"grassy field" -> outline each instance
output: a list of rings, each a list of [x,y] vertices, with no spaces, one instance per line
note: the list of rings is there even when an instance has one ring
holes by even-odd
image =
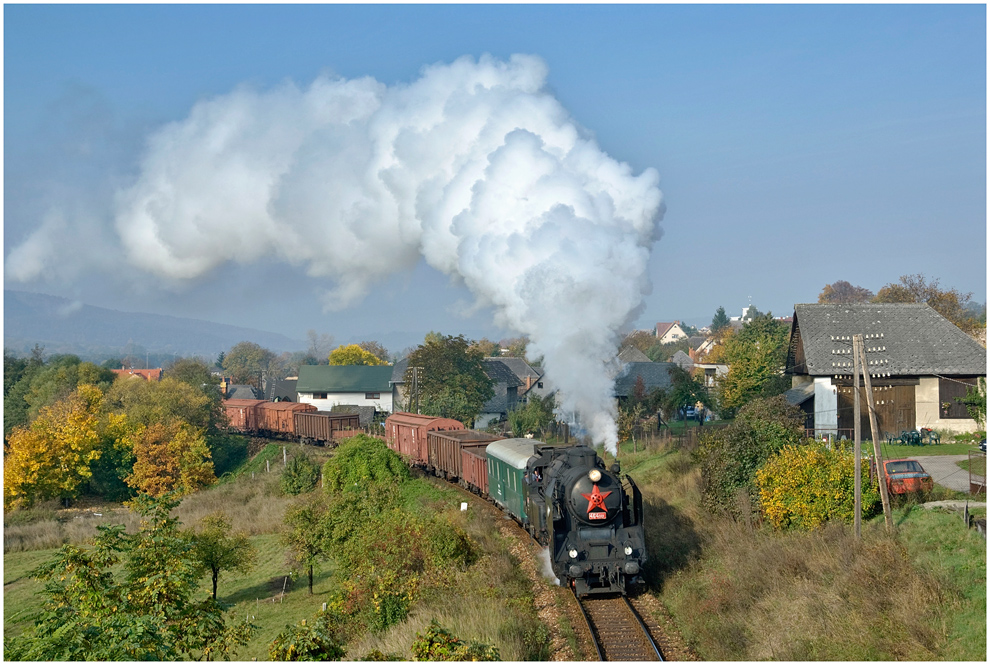
[[[382,633],[357,634],[349,645],[348,659],[358,659],[375,649],[410,659],[409,648],[417,631],[424,631],[434,617],[461,638],[495,644],[505,660],[539,659],[548,644],[533,610],[531,586],[509,551],[510,542],[500,535],[496,523],[499,518],[482,503],[475,502],[467,512],[460,512],[460,503],[469,499],[462,493],[432,478],[403,484],[402,500],[410,510],[423,514],[444,512],[469,535],[480,551],[477,562],[463,570],[450,570],[437,586],[425,588],[406,621]],[[253,568],[247,573],[221,573],[217,598],[232,605],[230,612],[233,618],[246,618],[257,627],[252,640],[235,654],[238,660],[267,660],[269,642],[288,626],[313,617],[336,591],[333,561],[326,561],[315,571],[313,596],[308,591],[306,576],[293,569],[279,535],[285,510],[291,501],[277,490],[282,453],[281,444],[269,446],[224,482],[186,498],[175,512],[186,528],[193,525],[203,516],[222,508],[238,531],[247,532],[259,555]],[[56,548],[26,549],[42,540],[19,539],[18,550],[4,553],[4,634],[10,636],[22,633],[41,604],[41,583],[29,577],[30,571],[53,556]],[[39,511],[37,520],[18,527],[53,534],[56,541],[83,543],[95,533],[96,518],[89,517],[87,528],[67,533],[58,518],[66,518],[59,510]],[[209,576],[203,578],[200,589],[204,595],[210,592]],[[308,449],[302,452],[326,457],[328,451]],[[119,506],[113,517],[129,516],[128,511]],[[112,505],[88,509],[109,512]],[[271,461],[272,473],[265,472],[265,460]],[[121,522],[108,514],[107,521]]]
[[[849,526],[837,524],[812,532],[775,532],[759,524],[713,516],[700,509],[699,475],[687,451],[660,448],[634,454],[628,443],[619,450],[624,471],[635,477],[644,495],[648,544],[652,559],[647,570],[651,591],[668,608],[685,638],[703,660],[986,660],[986,540],[962,523],[961,515],[907,505],[895,510],[896,536],[887,535],[882,517],[865,523],[863,541],[856,541]]]
[[[664,604],[692,648],[705,660],[984,660],[986,655],[986,541],[963,524],[960,514],[935,511],[907,505],[895,510],[896,536],[886,535],[882,518],[866,522],[863,541],[857,542],[846,525],[835,525],[813,532],[774,532],[762,526],[709,515],[700,508],[699,474],[688,451],[654,441],[647,449],[624,442],[619,452],[623,471],[633,476],[643,491],[650,562],[646,571],[649,591]],[[435,479],[423,479],[402,487],[403,504],[418,514],[445,513],[470,536],[481,555],[463,570],[453,570],[419,596],[406,620],[380,633],[364,632],[351,638],[346,659],[357,660],[374,650],[410,658],[409,644],[435,618],[461,638],[496,644],[504,660],[545,659],[547,638],[533,608],[532,589],[510,551],[511,541],[499,534],[498,516],[477,502],[463,513],[458,508],[466,496]],[[312,617],[334,593],[335,567],[329,560],[316,571],[313,596],[308,593],[305,577],[294,573],[278,535],[289,501],[277,488],[283,447],[271,445],[216,486],[187,498],[175,512],[186,527],[222,507],[238,530],[248,532],[259,556],[251,572],[221,575],[218,598],[232,605],[232,616],[248,619],[258,627],[252,641],[237,653],[237,660],[267,659],[267,644],[287,626]],[[4,635],[20,633],[41,603],[40,584],[27,574],[51,556],[60,542],[81,542],[95,533],[96,512],[109,512],[110,507],[89,507],[89,518],[47,507],[11,520],[5,531],[4,578]],[[108,521],[133,519],[121,508]],[[326,456],[329,451],[306,449],[306,453]],[[208,594],[210,581],[204,577],[201,590]],[[289,445],[288,455],[301,450]]]

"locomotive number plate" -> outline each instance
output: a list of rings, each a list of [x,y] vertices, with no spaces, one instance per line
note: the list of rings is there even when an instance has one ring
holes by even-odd
[[[607,519],[607,512],[591,512],[587,515],[589,519]]]

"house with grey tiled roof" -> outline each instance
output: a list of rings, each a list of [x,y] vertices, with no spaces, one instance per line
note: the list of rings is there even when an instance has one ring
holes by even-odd
[[[792,390],[788,393],[790,401],[801,405],[811,415],[816,436],[829,433],[850,436],[854,427],[852,335],[863,334],[881,435],[926,427],[960,432],[975,430],[978,426],[958,400],[978,378],[986,376],[986,349],[930,307],[923,304],[843,304],[829,305],[803,304],[795,306],[785,372],[792,376]],[[870,429],[864,391],[862,399],[861,431],[869,438]]]
[[[625,365],[615,380],[614,396],[621,401],[633,395],[638,379],[642,379],[643,386],[647,394],[656,389],[669,389],[672,384],[670,374],[670,369],[678,366],[674,363],[668,362],[633,362]]]
[[[619,351],[618,359],[621,364],[632,362],[651,362],[651,359],[644,353],[634,346],[626,346]]]
[[[554,392],[554,391],[546,381],[542,368],[531,366],[524,358],[503,356],[498,358],[502,363],[512,371],[521,383],[517,390],[518,403],[525,404],[531,394],[542,398]]]
[[[509,411],[513,410],[517,405],[519,388],[525,385],[505,361],[511,358],[489,357],[484,359],[484,370],[486,374],[493,382],[494,397],[483,406],[481,412],[475,420],[474,427],[478,429],[483,429],[491,423],[496,422],[506,417]]]
[[[685,371],[690,372],[694,369],[694,363],[691,357],[687,354],[680,350],[677,350],[671,358],[671,361]]]

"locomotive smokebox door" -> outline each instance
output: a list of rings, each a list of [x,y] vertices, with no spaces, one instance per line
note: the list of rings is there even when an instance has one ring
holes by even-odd
[[[597,468],[592,468],[576,478],[570,488],[568,499],[569,509],[572,515],[580,521],[590,525],[600,525],[609,523],[621,513],[623,492],[621,486],[617,484],[615,478]]]

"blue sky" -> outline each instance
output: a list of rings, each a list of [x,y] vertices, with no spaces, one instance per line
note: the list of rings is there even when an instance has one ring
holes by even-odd
[[[875,290],[907,273],[921,272],[986,301],[986,16],[984,5],[662,6],[227,6],[4,6],[4,259],[38,227],[54,200],[71,216],[108,217],[115,189],[134,178],[149,135],[165,124],[186,120],[193,105],[245,85],[264,91],[288,79],[304,87],[322,73],[354,78],[369,76],[387,85],[408,84],[428,65],[488,53],[502,60],[516,53],[537,55],[548,64],[548,87],[577,123],[592,133],[603,150],[638,173],[651,167],[659,172],[666,210],[648,268],[653,287],[637,327],[674,319],[706,325],[719,305],[735,315],[748,303],[786,316],[797,302],[813,302],[824,285],[842,279]],[[332,333],[340,340],[402,330],[498,334],[486,309],[463,318],[456,311],[472,298],[467,290],[422,263],[412,272],[390,277],[357,307],[324,314],[314,294],[322,285],[297,268],[269,258],[247,266],[231,265],[177,289],[157,288],[155,280],[135,281],[106,269],[19,282],[5,275],[5,288],[40,291],[116,309],[176,314],[273,330],[301,339],[309,328]]]

